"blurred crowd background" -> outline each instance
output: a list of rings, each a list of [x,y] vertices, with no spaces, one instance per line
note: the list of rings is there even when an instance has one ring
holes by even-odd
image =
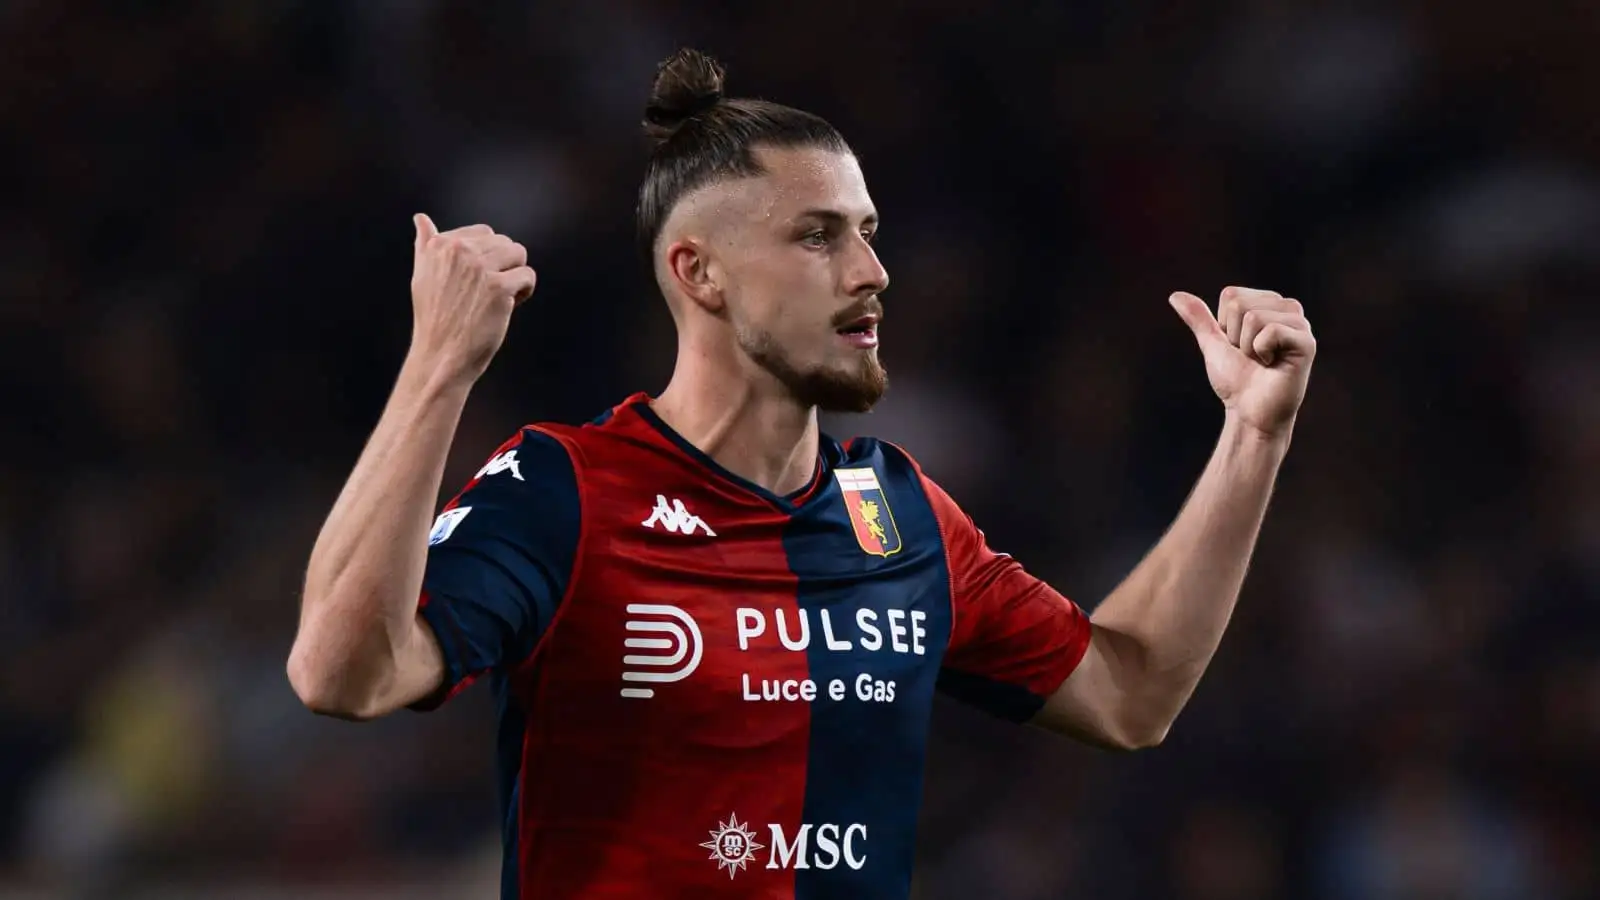
[[[452,456],[450,494],[524,421],[588,419],[633,390],[659,390],[671,368],[671,323],[632,247],[632,204],[645,153],[637,124],[656,61],[686,43],[723,57],[733,93],[766,95],[828,116],[857,147],[885,222],[890,395],[873,415],[827,423],[838,436],[867,431],[907,443],[1003,548],[1091,608],[1161,533],[1201,468],[1221,419],[1191,338],[1164,301],[1169,291],[1268,286],[1304,300],[1321,342],[1312,388],[1241,607],[1214,666],[1164,747],[1136,755],[1102,754],[941,703],[933,732],[917,889],[919,900],[1269,900],[1572,900],[1600,897],[1600,274],[1599,17],[1577,0],[1329,2],[863,0],[856,4],[486,0],[241,0],[226,3],[0,2],[0,392],[0,881],[3,897],[494,897],[498,849],[488,691],[475,689],[442,711],[358,726],[315,718],[298,705],[283,675],[304,563],[319,525],[380,410],[409,338],[410,213],[427,210],[445,227],[485,220],[530,246],[541,285],[473,399]]]

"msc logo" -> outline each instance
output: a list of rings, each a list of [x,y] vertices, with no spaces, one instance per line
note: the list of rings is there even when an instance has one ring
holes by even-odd
[[[497,455],[487,462],[483,468],[479,470],[474,479],[480,479],[509,470],[515,479],[521,481],[525,480],[520,472],[520,466],[516,457],[517,449],[511,449]]]
[[[626,650],[651,652],[625,654],[622,681],[633,683],[671,683],[687,678],[699,666],[703,653],[703,641],[701,633],[692,617],[676,606],[656,604],[629,604],[625,610],[630,617],[625,624],[625,630],[633,634],[664,636],[627,637],[624,642]],[[626,698],[650,698],[655,694],[652,688],[622,687],[620,694]]]
[[[756,836],[748,823],[740,823],[735,814],[710,832],[711,839],[698,845],[711,851],[710,859],[718,863],[719,870],[726,869],[731,879],[748,865],[759,860],[757,851],[768,849],[766,869],[831,870],[842,864],[854,871],[864,868],[866,861],[867,826],[863,824],[801,824],[793,838],[789,838],[781,824],[767,825],[771,842],[770,849],[755,840]]]
[[[643,527],[654,529],[659,523],[667,532],[690,535],[702,530],[707,536],[715,537],[716,533],[699,517],[690,513],[681,499],[674,499],[669,506],[666,496],[658,494],[652,514],[642,523]]]
[[[844,826],[830,823],[814,826],[807,822],[801,825],[795,838],[791,841],[786,838],[781,824],[769,825],[773,843],[767,869],[791,868],[801,870],[812,868],[831,871],[842,862],[850,869],[861,870],[866,862],[864,846],[857,848],[857,841],[864,845],[867,837],[867,827],[863,824],[851,824]],[[814,833],[815,839],[813,848],[810,838]]]
[[[736,815],[732,815],[727,822],[720,822],[718,828],[711,832],[711,840],[698,845],[711,851],[710,859],[718,863],[719,870],[726,869],[731,880],[738,871],[742,871],[748,864],[756,859],[756,851],[763,849],[763,845],[756,842],[747,824],[740,823]]]

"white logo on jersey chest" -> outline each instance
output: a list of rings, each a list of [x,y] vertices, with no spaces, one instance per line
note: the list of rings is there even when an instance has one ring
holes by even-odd
[[[475,480],[480,479],[506,471],[510,471],[515,480],[525,481],[520,472],[520,464],[516,457],[517,449],[511,449],[495,456],[484,465],[475,476]]]
[[[656,504],[650,516],[641,523],[646,528],[654,529],[659,526],[670,533],[689,535],[701,532],[708,536],[715,537],[717,533],[699,517],[689,512],[681,499],[674,499],[670,503],[664,495],[657,494]]]

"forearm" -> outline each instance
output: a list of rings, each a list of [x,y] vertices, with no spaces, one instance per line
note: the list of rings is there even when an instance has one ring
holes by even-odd
[[[1219,442],[1197,484],[1170,528],[1148,555],[1094,612],[1093,619],[1123,705],[1122,718],[1131,733],[1163,735],[1188,701],[1215,652],[1233,612],[1289,441],[1288,435],[1270,438],[1230,417],[1226,418]]]
[[[308,565],[298,634],[288,667],[297,692],[311,705],[345,710],[367,703],[393,673],[397,657],[415,640],[417,603],[426,563],[427,539],[449,451],[470,387],[470,380],[438,376],[436,368],[408,358],[382,416],[320,532]]]

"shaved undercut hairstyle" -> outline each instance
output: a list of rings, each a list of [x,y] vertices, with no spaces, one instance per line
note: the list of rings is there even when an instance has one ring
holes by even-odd
[[[820,148],[843,153],[853,152],[840,133],[829,122],[814,114],[761,99],[729,98],[724,96],[725,70],[714,58],[686,47],[660,63],[643,119],[644,130],[653,147],[637,203],[638,236],[644,257],[651,258],[666,220],[679,200],[694,190],[721,179],[759,176],[765,172],[753,153],[756,148]]]

